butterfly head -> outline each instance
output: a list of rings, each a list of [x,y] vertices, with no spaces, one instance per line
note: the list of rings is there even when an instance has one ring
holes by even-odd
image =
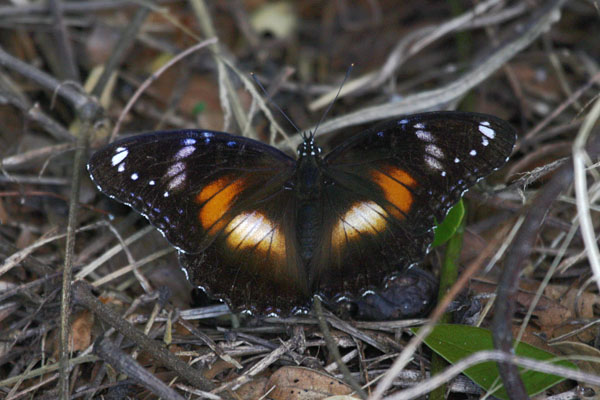
[[[314,134],[315,133],[311,132],[307,134],[303,134],[303,142],[298,146],[297,150],[297,154],[299,158],[308,157],[310,156],[315,157],[321,157],[322,149],[316,144]]]

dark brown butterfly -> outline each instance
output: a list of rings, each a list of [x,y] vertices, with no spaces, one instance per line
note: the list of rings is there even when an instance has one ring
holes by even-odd
[[[323,157],[311,134],[305,135],[296,160],[275,148],[253,140],[224,133],[199,130],[156,132],[119,140],[97,151],[87,165],[91,177],[103,193],[131,207],[146,217],[180,252],[180,259],[192,283],[227,301],[234,310],[285,313],[308,304],[313,294],[358,297],[381,285],[393,272],[422,260],[432,241],[434,220],[441,221],[465,191],[480,179],[505,164],[515,144],[515,130],[506,122],[490,115],[456,112],[433,112],[408,116],[384,123],[350,138]]]

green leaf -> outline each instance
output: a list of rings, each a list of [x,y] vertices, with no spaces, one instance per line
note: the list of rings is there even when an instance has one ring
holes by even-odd
[[[462,198],[459,202],[452,207],[443,221],[434,228],[434,239],[432,247],[437,247],[447,242],[450,238],[456,231],[460,225],[463,218],[465,214],[465,210]]]
[[[439,324],[425,340],[426,345],[450,363],[454,363],[476,352],[484,350],[493,350],[492,333],[487,329],[464,325],[448,324]],[[559,376],[524,369],[519,367],[520,374],[528,394],[533,396],[566,379]],[[496,362],[483,362],[467,369],[463,373],[487,391],[499,384],[500,380]],[[556,361],[557,356],[546,351],[520,341],[515,349],[516,355],[542,361],[549,361],[553,364],[569,368],[578,369],[573,363],[564,360]],[[503,399],[508,399],[508,395],[502,386],[491,394],[496,397]],[[419,328],[411,328],[414,334]]]
[[[206,103],[202,102],[197,102],[194,106],[192,110],[192,114],[195,116],[197,116],[203,113],[206,108]]]

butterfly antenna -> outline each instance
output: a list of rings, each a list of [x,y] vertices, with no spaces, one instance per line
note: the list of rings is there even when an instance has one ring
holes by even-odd
[[[296,131],[296,132],[300,132],[300,130],[282,109],[274,102],[273,102],[271,97],[262,84],[253,72],[250,73],[250,74],[257,85],[262,91],[266,98],[268,103],[270,104],[278,110],[293,127]]]
[[[349,76],[354,66],[353,62],[349,67],[341,84],[335,97],[330,103],[315,127],[315,128],[312,133],[313,136],[316,135],[319,126],[329,112],[339,96],[343,87]]]

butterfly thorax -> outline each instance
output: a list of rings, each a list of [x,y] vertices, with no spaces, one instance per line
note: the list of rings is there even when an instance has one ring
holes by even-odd
[[[306,266],[312,259],[318,244],[318,234],[322,218],[322,209],[320,200],[322,184],[322,165],[321,150],[316,144],[313,137],[311,136],[306,138],[298,148],[298,159],[294,185],[297,204],[296,221],[296,236],[298,241],[301,259]]]

